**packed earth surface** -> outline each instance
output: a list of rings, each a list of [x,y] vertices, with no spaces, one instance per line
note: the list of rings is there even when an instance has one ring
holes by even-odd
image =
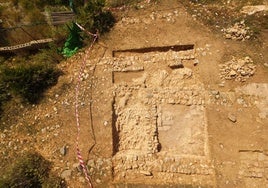
[[[194,15],[188,12],[185,6],[174,0],[168,0],[141,4],[139,8],[117,11],[117,22],[112,30],[97,41],[92,48],[87,47],[59,65],[65,74],[59,78],[58,84],[49,90],[40,104],[28,106],[14,102],[13,108],[7,108],[1,124],[10,126],[0,133],[0,168],[4,168],[15,159],[17,155],[33,150],[37,151],[54,164],[52,171],[65,179],[68,187],[89,187],[77,158],[77,125],[81,125],[78,145],[84,160],[94,187],[212,187],[263,188],[268,187],[268,42],[267,29],[261,33],[258,40],[254,40],[248,28],[240,21],[227,28],[216,29],[208,26],[198,19],[198,13]]]

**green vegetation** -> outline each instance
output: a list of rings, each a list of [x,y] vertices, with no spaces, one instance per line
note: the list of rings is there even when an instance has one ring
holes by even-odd
[[[92,0],[87,2],[84,6],[81,6],[75,9],[77,13],[78,18],[78,22],[82,25],[88,30],[93,33],[104,34],[104,33],[109,31],[114,24],[115,23],[115,19],[111,13],[110,11],[105,10],[105,0]],[[81,30],[77,26],[76,24],[73,24],[72,27],[68,27],[69,31],[69,35],[64,45],[62,53],[65,57],[70,57],[75,53],[76,53],[78,49],[82,47],[82,38],[80,34]],[[88,36],[84,35],[85,37],[83,38],[88,38]]]
[[[5,172],[0,173],[4,174],[0,179],[0,187],[3,188],[21,188],[19,187],[28,188],[58,188],[65,187],[64,182],[62,179],[54,175],[50,174],[51,167],[51,163],[43,158],[40,154],[36,153],[28,153],[15,160],[18,161],[9,169]]]
[[[8,7],[0,7],[1,18],[5,21],[0,26],[2,35],[0,37],[0,46],[12,45],[20,43],[22,41],[29,41],[35,39],[39,39],[51,37],[57,40],[47,48],[33,51],[26,48],[14,54],[4,54],[0,59],[1,63],[0,68],[0,118],[1,116],[1,110],[8,100],[19,97],[23,102],[30,103],[38,103],[42,97],[45,90],[57,83],[57,80],[61,73],[55,66],[63,59],[62,54],[66,57],[73,55],[77,50],[83,46],[83,42],[77,27],[73,24],[74,33],[70,28],[71,34],[67,40],[68,29],[65,24],[51,28],[46,23],[45,16],[41,13],[44,11],[70,10],[70,2],[65,0],[47,0],[49,1],[37,0],[32,1],[24,0],[10,0],[14,7],[16,7],[16,11]],[[109,31],[116,21],[111,12],[106,9],[106,0],[90,0],[85,3],[84,0],[77,0],[73,2],[76,10],[78,23],[91,32],[102,34]],[[15,29],[4,29],[7,27],[6,23],[13,25]],[[30,23],[29,26],[15,27],[24,23]],[[83,38],[86,39],[89,37],[84,34]]]
[[[2,58],[3,62],[4,61],[0,67],[0,113],[1,115],[1,110],[4,104],[13,97],[18,96],[22,98],[24,102],[37,103],[41,98],[45,90],[56,83],[59,76],[60,76],[61,72],[60,70],[56,68],[56,63],[59,63],[62,59],[62,55],[58,54],[55,46],[51,45],[49,49],[45,49],[41,50],[37,54],[33,55],[28,58],[17,56],[16,58],[10,57],[6,59]]]
[[[45,90],[56,83],[58,78],[60,74],[60,71],[56,69],[52,64],[46,63],[40,62],[42,63],[37,63],[19,64],[11,67],[9,66],[3,66],[1,70],[1,81],[13,94],[21,96],[24,101],[32,103],[37,103]]]
[[[142,0],[112,0],[110,1],[109,2],[109,6],[114,7],[118,7],[126,5],[128,5],[140,2]]]
[[[105,33],[106,32],[110,31],[110,30],[113,26],[115,22],[115,20],[113,16],[110,11],[107,11],[103,12],[98,13],[100,14],[95,14],[93,17],[94,22],[93,27],[93,31],[95,30],[99,32],[101,34]]]
[[[38,8],[39,9],[44,10],[45,6],[51,5],[52,6],[59,5],[63,5],[67,6],[68,5],[68,1],[64,0],[46,0],[48,1],[38,0],[31,1],[25,0],[12,0],[12,4],[15,6],[21,6],[26,10],[30,10],[34,8]]]
[[[0,9],[1,17],[4,21],[2,25],[3,29],[7,27],[21,25],[25,25],[22,23],[27,23],[28,27],[24,26],[5,31],[5,37],[0,36],[0,45],[5,46],[3,45],[18,43],[21,41],[29,41],[34,39],[38,39],[52,37],[59,41],[67,37],[68,33],[68,29],[61,29],[67,26],[64,25],[59,25],[53,28],[49,27],[49,26],[46,22],[46,18],[43,13],[44,11],[48,12],[59,11],[68,11],[75,10],[76,16],[79,24],[80,24],[88,30],[94,33],[98,31],[100,35],[108,32],[115,23],[115,19],[112,14],[105,6],[107,5],[105,0],[87,0],[89,1],[79,0],[72,1],[66,0],[47,0],[49,1],[37,0],[32,1],[24,0],[10,0],[13,5],[17,10],[15,11],[8,7],[4,7]],[[73,8],[71,10],[71,4]]]
[[[78,21],[87,29],[94,33],[98,31],[101,35],[102,34],[109,31],[114,24],[115,23],[115,19],[111,13],[110,11],[105,10],[105,0],[90,0],[84,7],[80,7],[78,10]]]
[[[3,23],[2,25],[3,20],[1,19],[0,20],[0,34],[1,32],[0,39],[0,44],[5,44],[3,45],[7,44],[6,35],[6,33],[3,29]],[[4,10],[4,7],[0,5],[0,19],[1,17],[2,19],[2,14]]]

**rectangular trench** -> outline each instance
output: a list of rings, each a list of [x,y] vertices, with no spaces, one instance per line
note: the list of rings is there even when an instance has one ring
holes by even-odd
[[[172,51],[176,51],[176,52],[180,51],[193,50],[194,48],[194,44],[188,44],[184,45],[179,45],[161,46],[152,47],[138,48],[129,49],[117,50],[113,50],[112,53],[113,57],[126,56],[143,53],[158,52],[166,52],[171,50]]]

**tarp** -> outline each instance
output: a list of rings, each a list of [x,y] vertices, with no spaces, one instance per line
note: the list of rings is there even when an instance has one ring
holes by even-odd
[[[64,46],[62,52],[63,56],[66,57],[70,57],[75,54],[78,50],[78,49],[82,47],[82,38],[80,34],[81,30],[74,22],[70,28],[68,25],[69,31],[69,35],[64,44]]]

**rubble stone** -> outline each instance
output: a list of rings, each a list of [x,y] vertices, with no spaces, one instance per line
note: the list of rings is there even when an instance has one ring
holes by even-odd
[[[235,23],[232,27],[228,28],[226,28],[222,29],[223,34],[224,32],[224,36],[226,39],[239,40],[243,40],[241,41],[247,40],[251,37],[252,33],[249,28],[245,25],[245,21],[243,20],[240,22]]]
[[[152,176],[152,173],[149,171],[145,171],[141,170],[140,173],[146,176]]]
[[[238,120],[237,119],[235,115],[231,113],[228,114],[228,119],[234,123]]]
[[[60,148],[60,151],[61,155],[65,156],[67,152],[67,148],[68,147],[64,146]]]
[[[241,13],[248,14],[248,15],[252,15],[258,12],[267,11],[268,11],[268,5],[256,5],[254,6],[245,6],[241,9]]]
[[[64,179],[69,179],[72,174],[72,170],[65,170],[61,173],[61,177]]]
[[[220,78],[224,80],[233,80],[241,82],[243,82],[247,79],[255,74],[256,69],[256,65],[254,65],[252,60],[250,57],[246,56],[246,57],[238,59],[239,58],[234,58],[231,60],[219,65],[220,67]]]

